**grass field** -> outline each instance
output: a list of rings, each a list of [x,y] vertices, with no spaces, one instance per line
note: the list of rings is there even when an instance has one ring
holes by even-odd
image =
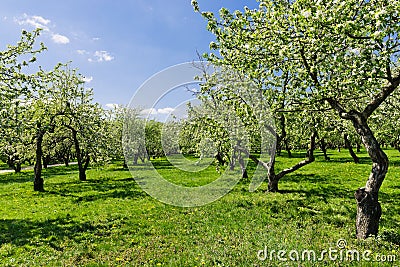
[[[360,153],[361,164],[353,164],[346,150],[340,152],[330,151],[331,161],[325,162],[319,153],[315,162],[284,178],[280,183],[281,193],[265,193],[266,185],[251,194],[248,190],[250,179],[241,181],[231,192],[219,200],[208,205],[194,208],[183,208],[166,205],[152,198],[142,191],[129,171],[122,169],[118,163],[102,168],[93,168],[88,171],[88,182],[78,182],[77,166],[51,168],[44,171],[46,193],[33,192],[33,171],[25,171],[20,174],[0,174],[0,266],[400,266],[400,152],[392,150],[387,151],[391,161],[390,170],[382,187],[380,197],[383,212],[379,237],[361,241],[355,240],[355,225],[356,204],[353,196],[355,189],[364,185],[369,173],[371,165],[365,152]],[[181,184],[192,185],[203,184],[219,177],[214,167],[206,169],[194,178],[170,166],[164,158],[152,161],[160,173]],[[303,260],[293,261],[288,257],[296,258],[296,251],[300,254],[312,250],[316,252],[316,261]],[[302,155],[295,154],[298,158],[278,158],[277,168],[288,166],[299,160]],[[350,250],[359,250],[361,261],[351,261],[344,256]],[[336,249],[338,258],[333,262],[326,253],[320,261],[321,251]],[[138,178],[148,175],[146,168],[138,166],[133,175]],[[346,241],[346,245],[341,251],[337,245],[338,240]],[[367,252],[370,261],[362,260],[362,254]],[[279,258],[278,250],[288,252]],[[263,259],[265,249],[269,257]]]

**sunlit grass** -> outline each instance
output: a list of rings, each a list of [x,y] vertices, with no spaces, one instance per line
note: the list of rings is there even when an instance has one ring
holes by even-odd
[[[365,262],[331,261],[327,258],[323,261],[282,262],[276,259],[262,261],[257,258],[257,252],[267,247],[268,251],[275,250],[313,250],[320,252],[325,249],[336,248],[337,239],[345,239],[349,249],[370,250],[375,254],[388,255],[397,254],[397,263],[386,263],[386,267],[399,265],[400,223],[400,153],[390,149],[391,166],[380,195],[383,212],[379,238],[362,241],[355,241],[355,208],[354,191],[365,184],[371,167],[365,151],[361,153],[361,164],[354,164],[346,151],[330,151],[332,160],[326,163],[318,153],[315,162],[284,178],[280,183],[281,193],[265,193],[266,184],[252,194],[248,190],[250,179],[243,180],[225,197],[208,205],[194,208],[183,208],[166,205],[155,200],[142,191],[129,171],[115,164],[102,168],[93,168],[88,171],[88,181],[80,183],[76,166],[51,168],[44,172],[46,193],[33,193],[33,171],[26,171],[20,174],[0,174],[0,266],[287,266],[377,266],[378,263]],[[158,159],[153,162],[160,174],[185,185],[200,185],[216,179],[219,175],[213,165],[194,177],[171,167],[165,159]],[[295,153],[295,157],[290,159],[283,156],[278,159],[277,170],[281,169],[301,160],[303,153]],[[146,175],[148,171],[141,164],[132,172],[136,179]]]

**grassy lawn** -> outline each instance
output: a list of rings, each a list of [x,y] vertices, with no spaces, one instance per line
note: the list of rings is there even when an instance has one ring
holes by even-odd
[[[284,178],[280,183],[281,193],[265,193],[266,184],[253,193],[248,192],[250,179],[241,181],[231,192],[219,200],[205,206],[193,208],[183,208],[166,205],[152,198],[142,191],[129,171],[123,169],[117,163],[103,168],[93,168],[88,171],[88,182],[78,182],[77,166],[55,167],[44,171],[46,193],[33,192],[33,171],[25,171],[20,174],[0,174],[0,266],[400,266],[400,153],[393,150],[387,151],[391,161],[390,170],[382,187],[380,197],[383,213],[380,226],[380,236],[363,241],[354,240],[356,204],[353,196],[355,189],[364,185],[369,173],[371,165],[365,152],[359,153],[361,164],[353,164],[346,150],[340,152],[330,151],[331,161],[325,162],[319,153],[315,162]],[[323,250],[338,249],[337,241],[341,239],[345,240],[347,244],[343,251],[355,249],[361,253],[370,250],[369,261],[350,261],[344,256],[332,262],[326,254],[323,260],[311,261],[290,261],[288,253],[294,249],[300,254],[305,250],[315,250],[317,260]],[[208,183],[219,176],[214,167],[206,168],[194,178],[186,173],[175,169],[164,159],[153,160],[159,173],[180,184],[197,185]],[[295,153],[295,158],[278,157],[278,169],[290,165],[299,160],[302,155]],[[397,261],[380,263],[371,261],[386,255],[395,255]],[[134,172],[135,178],[145,177],[150,172],[141,165]],[[285,250],[287,261],[279,261],[277,250]],[[265,248],[274,258],[263,260],[256,255],[263,256]]]

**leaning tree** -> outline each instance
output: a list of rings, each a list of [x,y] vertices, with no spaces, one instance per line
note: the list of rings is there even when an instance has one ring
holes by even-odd
[[[399,33],[400,25],[399,16],[400,2],[383,0],[346,0],[342,1],[326,0],[262,0],[258,9],[230,12],[226,9],[221,9],[219,20],[210,12],[201,13],[208,21],[208,28],[216,37],[216,41],[210,44],[210,48],[219,51],[206,56],[209,60],[217,64],[225,64],[246,71],[251,75],[264,77],[267,84],[270,78],[282,77],[282,73],[289,73],[293,77],[292,98],[303,104],[318,103],[321,109],[327,108],[333,109],[338,117],[351,122],[362,141],[372,161],[373,166],[365,187],[359,188],[355,193],[357,204],[356,228],[357,238],[363,239],[378,233],[381,208],[378,198],[380,188],[388,171],[389,161],[370,127],[370,121],[375,110],[394,93],[400,83],[400,77],[398,69],[398,62],[400,43]],[[197,2],[192,0],[195,10],[200,11]]]

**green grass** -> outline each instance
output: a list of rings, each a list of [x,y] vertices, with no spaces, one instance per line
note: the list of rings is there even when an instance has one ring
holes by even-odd
[[[319,153],[315,162],[284,178],[280,183],[281,193],[265,193],[266,184],[253,193],[248,192],[250,179],[243,180],[226,196],[208,205],[194,208],[183,208],[166,205],[152,198],[142,191],[129,171],[122,169],[117,163],[103,168],[93,168],[88,171],[88,182],[78,182],[77,166],[55,167],[44,171],[46,193],[33,192],[33,171],[26,171],[20,174],[0,174],[0,266],[7,266],[395,266],[400,265],[399,247],[400,243],[400,153],[393,150],[387,151],[391,161],[390,170],[382,187],[380,197],[383,211],[379,237],[361,241],[355,240],[355,201],[353,196],[355,189],[364,185],[370,171],[370,163],[365,152],[360,153],[361,164],[353,164],[347,151],[330,151],[332,160],[326,163]],[[371,258],[377,255],[397,255],[397,261],[393,263],[330,261],[326,255],[325,261],[282,262],[276,259],[262,261],[257,258],[257,252],[267,247],[268,252],[281,250],[292,251],[314,250],[318,253],[331,247],[336,248],[336,243],[340,238],[347,241],[347,249],[372,250]],[[195,177],[171,167],[165,159],[158,159],[153,162],[161,174],[183,185],[194,186],[206,183],[219,177],[214,167],[209,167]],[[295,157],[290,159],[283,157],[278,158],[277,168],[281,169],[302,159],[303,153],[294,153]],[[144,166],[138,166],[134,173],[136,179],[150,174]]]

